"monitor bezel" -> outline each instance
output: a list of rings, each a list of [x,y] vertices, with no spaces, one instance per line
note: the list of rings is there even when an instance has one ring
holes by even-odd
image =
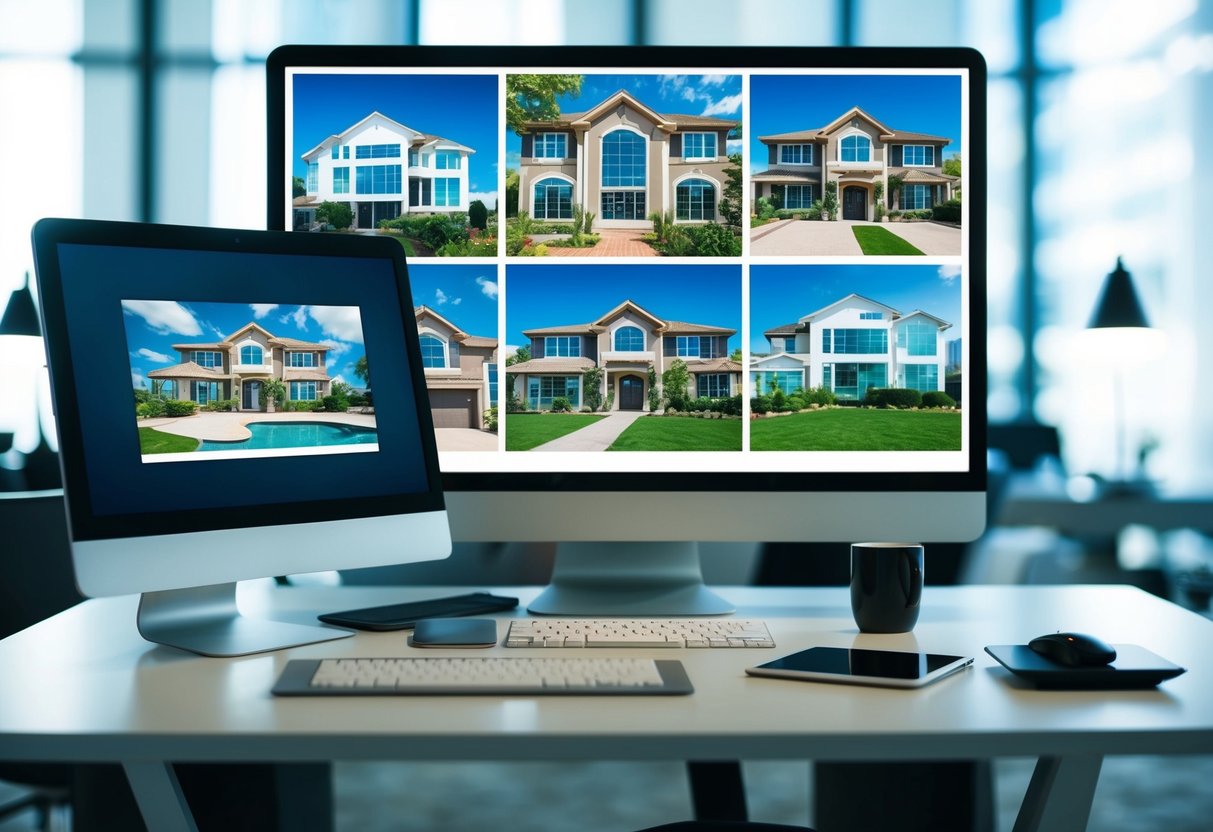
[[[986,363],[986,103],[987,68],[982,53],[967,47],[930,47],[524,46],[323,46],[289,45],[276,48],[267,58],[267,228],[284,231],[290,191],[281,176],[285,161],[287,68],[299,67],[347,67],[373,69],[381,67],[583,67],[588,70],[635,67],[734,67],[776,70],[794,68],[915,70],[961,69],[968,71],[968,135],[965,142],[966,200],[970,205],[968,226],[969,322],[969,363],[964,370],[970,401],[982,403],[969,408],[968,470],[940,472],[871,471],[853,472],[720,472],[720,477],[671,472],[443,472],[443,486],[450,491],[570,492],[885,492],[889,491],[978,492],[986,491],[987,374]]]
[[[336,521],[351,519],[445,511],[432,419],[426,397],[415,396],[426,477],[426,491],[385,493],[380,496],[238,505],[219,510],[197,509],[97,515],[89,486],[82,426],[59,258],[60,244],[259,254],[302,255],[383,260],[391,262],[400,301],[407,349],[412,356],[421,354],[403,252],[395,241],[344,235],[303,235],[281,232],[65,219],[43,219],[36,224],[32,233],[45,346],[51,372],[51,390],[60,443],[60,461],[72,540],[77,542]],[[424,375],[419,361],[409,361],[413,389],[424,390]]]

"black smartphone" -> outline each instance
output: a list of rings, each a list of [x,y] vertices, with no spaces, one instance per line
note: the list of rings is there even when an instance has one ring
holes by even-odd
[[[512,609],[518,605],[519,599],[514,597],[496,596],[484,591],[462,595],[323,614],[317,617],[325,623],[362,630],[387,631],[413,628],[416,622],[421,619],[473,615]]]

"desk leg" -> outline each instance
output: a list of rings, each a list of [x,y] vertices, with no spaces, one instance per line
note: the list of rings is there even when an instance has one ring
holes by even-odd
[[[124,769],[147,828],[159,832],[199,832],[171,764],[166,762],[123,763]]]
[[[1087,827],[1103,757],[1096,755],[1068,755],[1064,757],[1040,757],[1037,764],[1012,832],[1083,832]]]

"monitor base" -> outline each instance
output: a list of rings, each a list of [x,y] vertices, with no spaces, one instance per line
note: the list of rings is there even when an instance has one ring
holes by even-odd
[[[235,582],[201,587],[142,593],[137,616],[139,634],[148,641],[211,657],[233,657],[353,636],[353,631],[244,617],[237,608]]]
[[[734,605],[708,589],[703,582],[697,544],[693,542],[572,542],[559,544],[550,585],[527,606],[532,614],[587,616],[699,616],[731,614],[735,611]]]

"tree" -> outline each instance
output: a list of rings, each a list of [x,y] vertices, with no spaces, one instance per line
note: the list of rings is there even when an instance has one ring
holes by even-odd
[[[730,360],[739,363],[742,361],[742,351],[740,348],[736,348],[730,355]]]
[[[944,160],[942,166],[942,172],[947,175],[959,177],[962,175],[962,157],[958,154],[950,158]]]
[[[353,224],[354,216],[352,210],[346,203],[326,201],[317,206],[315,214],[317,220],[331,225],[340,230],[349,228]]]
[[[651,363],[648,368],[647,376],[648,384],[648,403],[650,412],[655,412],[659,409],[661,401],[661,396],[657,381],[657,374],[654,366]]]
[[[305,181],[302,177],[294,176],[292,178],[292,197],[305,196],[307,194]]]
[[[532,74],[506,74],[506,125],[520,136],[526,132],[525,121],[554,121],[560,117],[557,95],[579,95],[584,76],[579,75]]]
[[[742,170],[741,166],[742,158],[740,153],[729,154],[730,165],[723,170],[728,180],[720,202],[720,212],[725,224],[739,233],[742,226]]]
[[[888,177],[888,190],[891,200],[891,205],[896,208],[900,208],[900,193],[904,180],[904,174],[895,174]]]
[[[262,382],[260,393],[260,404],[266,408],[268,412],[273,412],[275,406],[285,402],[287,397],[287,390],[286,385],[281,379],[271,378]]]
[[[355,363],[353,369],[354,375],[361,379],[364,385],[368,388],[370,387],[370,378],[369,367],[367,357],[363,354]]]
[[[689,399],[688,388],[691,380],[687,365],[682,359],[676,358],[672,363],[669,369],[662,374],[662,384],[668,408],[682,411],[686,410]]]
[[[602,369],[593,367],[586,370],[583,375],[583,402],[592,411],[598,411],[601,407],[603,400],[602,385]]]
[[[532,356],[529,347],[522,346],[517,348],[514,354],[506,360],[506,367],[525,362],[530,361]]]
[[[469,224],[473,227],[483,231],[487,229],[488,210],[483,201],[478,199],[473,201],[469,204],[468,215]]]
[[[836,216],[838,203],[837,192],[837,183],[832,181],[826,184],[823,200],[823,213],[822,218],[828,220],[834,220]]]
[[[518,211],[519,189],[519,171],[512,168],[507,168],[505,180],[505,213],[506,217],[512,217],[516,216]]]

